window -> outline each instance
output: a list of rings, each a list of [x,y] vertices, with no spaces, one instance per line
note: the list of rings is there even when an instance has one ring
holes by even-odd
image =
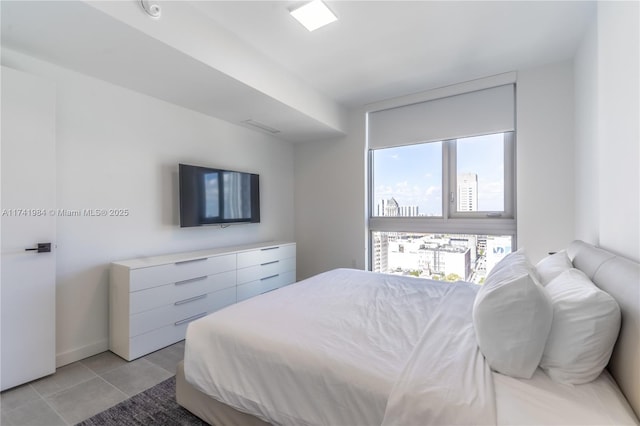
[[[450,149],[450,181],[454,183],[450,189],[450,200],[456,200],[451,206],[453,217],[480,217],[489,215],[495,217],[513,217],[513,186],[514,180],[513,167],[514,149],[513,132],[502,133],[458,139],[449,143]]]
[[[440,234],[397,232],[387,232],[373,231],[371,236],[372,242],[372,271],[406,275],[452,282],[460,280],[483,284],[487,273],[505,254],[510,252],[512,243],[509,235],[497,236],[461,234]]]
[[[370,151],[371,199],[369,227],[371,232],[371,269],[375,271],[417,275],[437,279],[483,282],[485,275],[500,258],[510,252],[515,234],[514,162],[513,131],[497,134],[374,150]]]
[[[436,216],[441,217],[443,213],[442,198],[443,191],[442,182],[442,172],[443,168],[442,159],[443,146],[442,142],[388,148],[372,151],[373,191],[374,209],[371,216],[386,217],[401,217]]]
[[[481,283],[492,266],[515,246],[516,227],[515,212],[515,140],[513,84],[453,97],[368,114],[370,267],[372,271],[408,274],[450,281],[463,280]],[[461,118],[462,123],[450,117]]]

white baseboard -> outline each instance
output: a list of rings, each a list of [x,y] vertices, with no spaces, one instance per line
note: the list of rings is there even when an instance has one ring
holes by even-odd
[[[65,352],[56,354],[56,368],[72,363],[108,350],[109,348],[109,339],[103,339],[88,345]]]

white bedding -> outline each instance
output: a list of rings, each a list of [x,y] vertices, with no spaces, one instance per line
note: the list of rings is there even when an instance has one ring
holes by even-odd
[[[571,387],[553,382],[539,369],[531,380],[513,379],[490,371],[477,347],[471,319],[471,308],[477,287],[464,283],[452,284],[352,270],[338,269],[234,305],[191,323],[187,332],[185,355],[185,377],[195,388],[237,409],[275,424],[308,425],[528,424],[634,424],[636,420],[613,380],[606,374],[589,384]]]
[[[459,283],[454,285],[442,283],[448,290],[441,300],[430,312],[430,320],[425,329],[422,338],[415,347],[402,372],[391,391],[387,404],[383,426],[398,425],[496,425],[495,401],[491,371],[478,346],[471,317],[471,313],[477,287],[471,284]]]
[[[466,293],[467,304],[472,303],[476,288],[468,284],[446,284],[412,278],[341,269],[318,275],[304,281],[232,306],[189,324],[185,354],[185,378],[199,390],[241,411],[249,413],[273,423],[283,424],[382,425],[390,393],[406,368],[419,368],[419,362],[429,358],[420,353],[408,363],[418,342],[434,341],[421,338],[434,316],[441,331],[451,330],[443,313],[452,309],[437,309],[454,290]],[[398,416],[399,410],[387,414],[386,424],[395,424],[404,418]],[[449,369],[450,377],[457,377],[468,368],[460,364],[459,369]],[[476,368],[477,346],[474,342],[471,352],[472,368]],[[458,390],[447,398],[453,400],[464,395],[464,390]],[[437,370],[441,378],[446,377],[446,370]],[[457,355],[453,352],[440,351],[446,356]],[[403,387],[416,385],[404,383]]]
[[[503,425],[633,425],[638,424],[636,417],[612,377],[606,370],[594,381],[579,385],[567,385],[553,382],[539,367],[530,380],[520,380],[497,373],[493,373],[497,405],[497,423]]]

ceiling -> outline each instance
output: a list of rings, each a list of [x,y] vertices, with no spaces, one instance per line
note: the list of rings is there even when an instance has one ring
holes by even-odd
[[[277,129],[276,138],[297,142],[325,140],[346,133],[346,113],[349,109],[386,99],[509,71],[524,69],[572,58],[588,24],[595,18],[596,3],[576,1],[495,1],[327,1],[339,20],[311,33],[289,16],[288,9],[299,2],[273,1],[148,1],[161,7],[162,15],[158,20],[148,17],[137,0],[115,2],[53,1],[3,1],[1,5],[2,47],[38,58],[240,125],[249,118]]]
[[[326,1],[339,20],[311,34],[289,16],[287,6],[298,2],[256,1],[194,1],[194,5],[218,23],[321,91],[344,105],[355,106],[486,76],[572,58],[587,25],[595,16],[596,3],[573,1]]]

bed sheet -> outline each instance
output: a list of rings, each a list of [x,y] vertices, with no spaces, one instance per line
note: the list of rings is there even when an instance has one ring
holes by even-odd
[[[638,421],[628,403],[615,382],[606,370],[595,380],[589,383],[578,385],[564,385],[552,381],[541,369],[537,369],[532,378],[528,380],[517,379],[494,372],[493,375],[497,406],[497,423],[503,425],[637,425]]]

